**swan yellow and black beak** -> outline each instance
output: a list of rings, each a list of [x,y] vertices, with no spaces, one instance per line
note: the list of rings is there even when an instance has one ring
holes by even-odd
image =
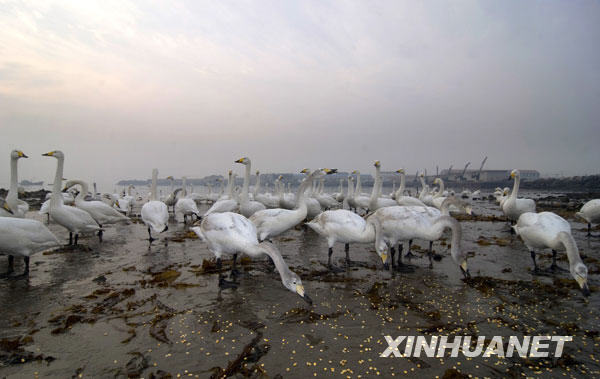
[[[11,214],[13,214],[12,210],[9,206],[4,199],[0,199],[0,207],[6,211]]]
[[[510,177],[510,178],[514,179],[516,175],[515,172],[511,172]]]
[[[403,169],[399,169],[395,172],[400,173],[404,173],[404,170]]]
[[[577,282],[581,288],[582,292],[584,296],[589,296],[591,292],[587,283],[587,279],[580,276],[576,276],[575,278]]]
[[[336,173],[339,170],[335,169],[324,168],[323,171],[328,175]]]
[[[356,170],[353,170],[355,171],[352,171],[352,174],[358,175],[356,174],[360,173]]]
[[[23,151],[18,151],[17,153],[19,158],[27,158],[29,157],[22,152]]]
[[[50,156],[50,157],[54,156],[55,152],[56,151],[52,151],[47,153],[42,154],[42,156]]]
[[[235,161],[233,162],[236,163],[243,163],[245,162],[245,158],[241,158]]]
[[[376,167],[380,167],[380,161],[378,160],[374,162],[374,166]]]
[[[296,287],[296,293],[304,299],[308,304],[312,305],[312,299],[305,293],[304,286],[300,284],[297,284]]]
[[[303,174],[304,174],[308,173],[308,169],[306,168],[303,169],[299,172]]]

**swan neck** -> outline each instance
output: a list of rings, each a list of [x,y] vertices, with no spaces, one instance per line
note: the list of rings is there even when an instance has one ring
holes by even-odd
[[[520,178],[519,176],[515,176],[514,181],[512,193],[510,195],[511,199],[516,199],[518,195],[518,192],[520,184]]]
[[[280,253],[271,243],[267,242],[263,242],[258,245],[260,250],[270,257],[275,265],[276,268],[280,274],[282,282],[285,283],[289,279],[291,275],[291,271],[286,263],[283,259]]]
[[[438,218],[434,223],[434,233],[438,235],[442,233],[445,228],[450,228],[452,232],[451,243],[451,255],[457,264],[460,264],[459,258],[461,254],[461,243],[462,229],[460,223],[456,220],[450,216],[443,215]]]
[[[245,173],[243,185],[241,198],[243,202],[248,202],[249,198],[249,185],[251,169],[251,163],[249,162],[245,167]]]
[[[10,185],[9,191],[7,195],[7,200],[17,199],[18,197],[18,180],[17,175],[18,177],[18,171],[17,164],[18,158],[12,158],[11,156],[11,162],[10,166],[11,170]]]
[[[578,263],[583,263],[579,254],[578,248],[575,241],[572,236],[572,235],[566,232],[560,232],[557,236],[558,239],[562,244],[565,248],[566,253],[569,261],[570,267]]]
[[[58,206],[62,199],[61,190],[63,173],[64,165],[64,158],[60,157],[57,160],[57,167],[54,180],[53,186],[53,190],[51,200],[51,206]]]
[[[158,174],[157,170],[153,170],[152,176],[151,193],[151,200],[153,201],[157,200],[157,178]]]

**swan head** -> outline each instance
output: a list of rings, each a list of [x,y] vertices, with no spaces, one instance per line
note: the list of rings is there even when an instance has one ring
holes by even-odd
[[[64,155],[62,151],[58,150],[57,150],[42,154],[42,156],[45,156],[54,157],[58,159],[64,159]]]
[[[321,170],[327,175],[333,174],[337,172],[339,170],[335,169],[325,168]]]
[[[375,168],[376,167],[380,167],[381,165],[380,161],[378,160],[377,159],[374,163]]]
[[[424,178],[424,173],[420,173],[419,176],[419,177]]]
[[[11,153],[11,159],[17,159],[24,158],[28,158],[28,156],[24,154],[21,150],[13,150]]]
[[[304,168],[299,172],[303,174],[308,174],[310,170],[308,168]]]
[[[292,292],[297,294],[310,304],[312,303],[312,301],[305,292],[304,287],[300,278],[295,272],[290,271],[286,278],[283,282],[284,286]]]
[[[358,170],[354,170],[353,172],[352,170],[352,174],[356,175],[360,175],[360,172]]]
[[[510,174],[510,178],[513,179],[517,177],[520,177],[520,174],[519,170],[515,169],[513,169]]]
[[[259,174],[260,176],[260,172],[258,169],[256,172],[257,177]]]
[[[172,176],[167,176],[166,179],[169,180],[174,180],[174,177]]]
[[[441,179],[439,178],[435,178],[433,182],[433,184],[439,184],[441,183]]]
[[[577,282],[585,296],[590,296],[590,291],[587,282],[587,278],[588,270],[586,266],[582,262],[578,262],[570,267],[570,271],[572,275]]]
[[[403,174],[405,173],[403,168],[399,169],[396,171],[396,173]]]
[[[250,159],[246,157],[242,157],[244,158],[240,158],[237,160],[233,162],[235,163],[240,163],[246,165],[250,164]]]

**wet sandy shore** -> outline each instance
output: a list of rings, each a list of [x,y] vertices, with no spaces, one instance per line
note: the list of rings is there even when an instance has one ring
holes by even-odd
[[[171,221],[168,232],[149,248],[145,227],[137,223],[107,230],[102,244],[94,237],[82,238],[80,249],[62,249],[32,257],[29,279],[0,280],[0,377],[66,377],[77,376],[110,377],[227,376],[282,377],[343,376],[357,377],[411,375],[449,377],[600,376],[600,336],[600,230],[595,230],[595,237],[585,238],[585,224],[572,220],[573,233],[590,272],[591,297],[584,298],[569,273],[532,276],[530,255],[520,239],[511,236],[494,203],[478,200],[474,212],[487,217],[464,218],[463,248],[470,253],[469,265],[473,280],[465,281],[448,254],[446,239],[434,244],[434,250],[444,257],[430,270],[424,252],[427,243],[415,240],[415,273],[384,272],[372,245],[351,245],[351,257],[366,264],[334,275],[326,270],[327,252],[326,241],[304,227],[290,231],[275,240],[291,268],[299,274],[314,303],[312,307],[283,287],[278,274],[270,271],[266,261],[244,259],[240,288],[219,291],[212,253],[182,224]],[[561,358],[456,358],[379,358],[387,346],[384,335],[469,335],[474,336],[573,335]],[[66,242],[69,236],[62,227],[51,224],[50,229]],[[343,244],[334,248],[336,265],[343,266]],[[542,268],[550,265],[550,251],[545,251],[538,260]],[[560,253],[559,264],[567,269],[566,255]],[[6,258],[0,257],[0,270],[4,270]],[[35,211],[28,216],[43,220]],[[23,268],[17,259],[16,272]]]

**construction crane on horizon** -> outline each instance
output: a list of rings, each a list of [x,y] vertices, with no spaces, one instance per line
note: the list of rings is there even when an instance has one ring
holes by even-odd
[[[460,180],[458,181],[466,181],[465,174],[468,167],[471,163],[472,162],[467,162],[461,174],[458,179]]]
[[[488,158],[486,155],[482,162],[479,169],[478,173],[475,175],[474,176],[478,182],[479,180],[480,182],[480,176],[483,168]]]

